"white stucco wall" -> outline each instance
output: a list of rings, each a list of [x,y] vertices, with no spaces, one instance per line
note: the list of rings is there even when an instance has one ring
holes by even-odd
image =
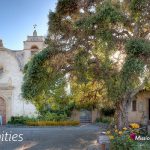
[[[30,61],[31,55],[31,51],[29,50],[24,50],[24,64],[28,63],[29,59]]]
[[[0,84],[5,84],[10,85],[14,87],[12,91],[11,100],[11,116],[25,115],[29,115],[30,116],[35,115],[36,111],[35,107],[31,104],[28,104],[24,101],[23,100],[21,96],[21,87],[23,79],[23,75],[22,71],[21,71],[17,60],[14,54],[12,53],[16,53],[8,50],[7,50],[2,50],[4,51],[0,51],[0,65],[2,65],[4,69],[4,73],[0,77]],[[4,92],[2,93],[1,91],[0,96],[4,94]],[[8,118],[7,120],[9,120]]]
[[[1,39],[0,42],[0,66],[3,66],[3,73],[0,73],[0,97],[6,101],[6,118],[7,122],[9,120],[11,116],[18,116],[22,115],[27,116],[33,116],[37,115],[37,113],[35,107],[35,106],[30,103],[28,103],[24,100],[23,99],[21,95],[21,87],[23,80],[23,74],[22,69],[25,64],[31,59],[33,53],[31,52],[38,52],[42,50],[46,46],[44,42],[44,37],[42,36],[37,36],[37,31],[35,30],[34,29],[33,36],[27,36],[27,40],[25,41],[24,42],[24,49],[21,51],[14,51],[4,48],[2,41]],[[38,49],[31,49],[32,45],[33,47],[34,45],[38,47]]]

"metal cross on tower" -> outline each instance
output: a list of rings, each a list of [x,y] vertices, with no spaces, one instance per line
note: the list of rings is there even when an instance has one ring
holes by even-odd
[[[35,30],[37,26],[37,25],[35,23],[33,26]]]

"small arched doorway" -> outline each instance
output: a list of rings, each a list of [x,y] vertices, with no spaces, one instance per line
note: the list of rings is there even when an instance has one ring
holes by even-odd
[[[7,124],[6,123],[6,104],[4,99],[0,97],[0,114],[2,117],[3,125]]]

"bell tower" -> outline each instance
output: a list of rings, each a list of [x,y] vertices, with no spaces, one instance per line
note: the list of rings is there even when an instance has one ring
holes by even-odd
[[[46,46],[44,40],[45,42],[44,36],[40,36],[37,34],[37,30],[36,29],[37,25],[32,26],[34,27],[34,30],[32,36],[27,36],[27,40],[25,41],[24,42],[24,58],[25,58],[24,62],[25,64],[29,61],[32,56],[45,48]]]
[[[24,50],[25,50],[36,51],[34,52],[38,51],[43,50],[41,49],[45,48],[44,37],[42,36],[38,36],[36,29],[37,25],[32,26],[34,27],[33,35],[31,36],[27,36],[27,40],[25,41],[24,42]]]

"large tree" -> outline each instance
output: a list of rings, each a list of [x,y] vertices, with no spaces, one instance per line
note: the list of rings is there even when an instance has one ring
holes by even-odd
[[[69,82],[71,85],[72,93],[75,97],[76,88],[74,88],[74,83],[76,82],[81,90],[85,91],[87,92],[81,92],[82,96],[77,96],[87,100],[92,100],[100,104],[102,101],[96,98],[110,101],[113,102],[116,108],[116,114],[117,124],[119,128],[128,125],[128,114],[127,109],[131,101],[138,92],[143,89],[149,87],[148,81],[150,73],[150,43],[149,39],[150,29],[150,0],[79,0],[59,0],[57,4],[56,11],[49,13],[49,33],[46,40],[48,47],[34,57],[25,68],[25,73],[24,82],[22,89],[24,98],[32,101],[33,100],[44,91],[49,93],[52,89],[52,85],[56,87],[60,78],[64,78],[66,73],[70,73]],[[86,90],[80,86],[85,83],[85,87],[93,83],[94,90]]]

